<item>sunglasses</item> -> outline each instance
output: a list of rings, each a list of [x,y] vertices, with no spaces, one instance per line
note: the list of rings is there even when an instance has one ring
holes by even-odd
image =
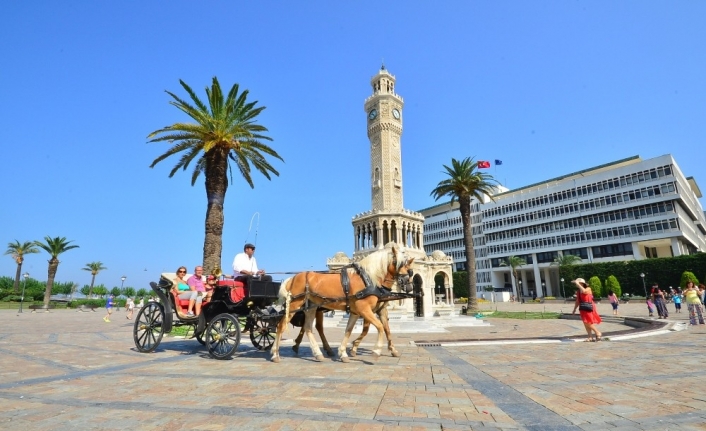
[[[186,271],[184,270],[181,270],[177,271],[177,273],[186,273]]]

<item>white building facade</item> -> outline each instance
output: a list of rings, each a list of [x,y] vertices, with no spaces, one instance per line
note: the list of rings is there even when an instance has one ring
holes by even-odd
[[[618,261],[683,255],[706,251],[706,221],[699,199],[702,195],[693,177],[684,176],[671,154],[646,160],[636,156],[495,195],[495,202],[474,203],[473,234],[477,266],[479,292],[490,286],[497,290],[512,290],[510,268],[502,265],[508,256],[522,257],[527,264],[517,269],[523,296],[563,296],[558,267],[552,264],[557,257],[567,254],[577,255],[585,262]],[[465,260],[462,244],[462,231],[459,237],[460,212],[446,204],[419,211],[426,216],[424,244],[427,251],[438,248],[454,258],[455,269],[461,269],[458,263]]]

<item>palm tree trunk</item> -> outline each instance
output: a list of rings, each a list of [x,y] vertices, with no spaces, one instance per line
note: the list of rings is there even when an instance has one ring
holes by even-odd
[[[215,268],[221,268],[222,240],[223,227],[224,223],[223,206],[228,184],[227,179],[227,153],[213,149],[207,155],[207,163],[205,173],[205,184],[208,203],[205,224],[205,236],[203,254],[203,264],[204,274],[211,274]]]
[[[89,293],[88,297],[89,299],[92,298],[92,293],[94,285],[95,278],[96,274],[94,273],[92,273],[92,278],[91,283],[89,289]]]
[[[459,200],[459,207],[461,214],[464,235],[464,244],[466,256],[466,261],[468,296],[468,304],[467,306],[469,310],[477,310],[476,278],[475,257],[473,246],[472,230],[471,225],[471,212],[470,203],[471,199],[468,197],[461,197]]]
[[[52,258],[49,262],[47,283],[44,298],[44,308],[48,308],[49,303],[52,289],[59,262],[57,258]]]
[[[16,274],[14,282],[14,292],[15,294],[19,293],[19,288],[21,272],[22,264],[23,262],[20,260],[18,260],[17,265]]]

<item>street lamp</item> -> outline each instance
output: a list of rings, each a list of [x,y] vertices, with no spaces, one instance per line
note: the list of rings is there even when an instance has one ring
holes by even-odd
[[[564,288],[564,278],[561,278],[560,281],[561,281],[562,291],[562,296],[563,296],[565,300],[566,298]]]
[[[123,275],[121,278],[121,294],[122,292],[125,279],[126,281],[126,276]]]
[[[545,286],[545,282],[541,282],[542,290],[542,294],[543,296],[547,296],[546,293]]]
[[[645,294],[645,298],[647,298],[647,295],[645,282],[644,277],[645,279],[645,275],[644,273],[640,273],[640,277],[642,278],[643,288]]]
[[[524,301],[524,297],[523,299],[524,294],[522,288],[522,280],[518,280],[519,286],[518,294],[518,298],[517,298],[520,303],[523,303]]]
[[[20,308],[19,309],[19,313],[23,313],[23,303],[26,285],[27,278],[29,277],[29,272],[28,274],[27,272],[23,274],[24,279],[22,291]]]

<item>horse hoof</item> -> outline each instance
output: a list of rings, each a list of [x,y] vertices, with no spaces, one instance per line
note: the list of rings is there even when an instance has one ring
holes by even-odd
[[[324,360],[324,356],[322,355],[318,355],[314,357],[317,362],[320,362]]]
[[[347,357],[341,357],[341,362],[345,363],[349,363],[350,359]]]
[[[292,349],[294,353],[298,355],[299,349],[299,347],[297,346],[292,346]]]
[[[328,357],[334,357],[335,355],[333,351],[331,350],[327,350],[326,353]]]
[[[401,355],[398,351],[394,351],[390,354],[394,357],[400,357]]]
[[[278,363],[280,362],[280,357],[274,357],[271,360],[273,361],[271,362]]]
[[[357,352],[355,350],[351,350],[350,352],[350,356],[355,357],[357,356]]]
[[[377,352],[373,352],[373,360],[378,360],[380,358],[381,354]]]

